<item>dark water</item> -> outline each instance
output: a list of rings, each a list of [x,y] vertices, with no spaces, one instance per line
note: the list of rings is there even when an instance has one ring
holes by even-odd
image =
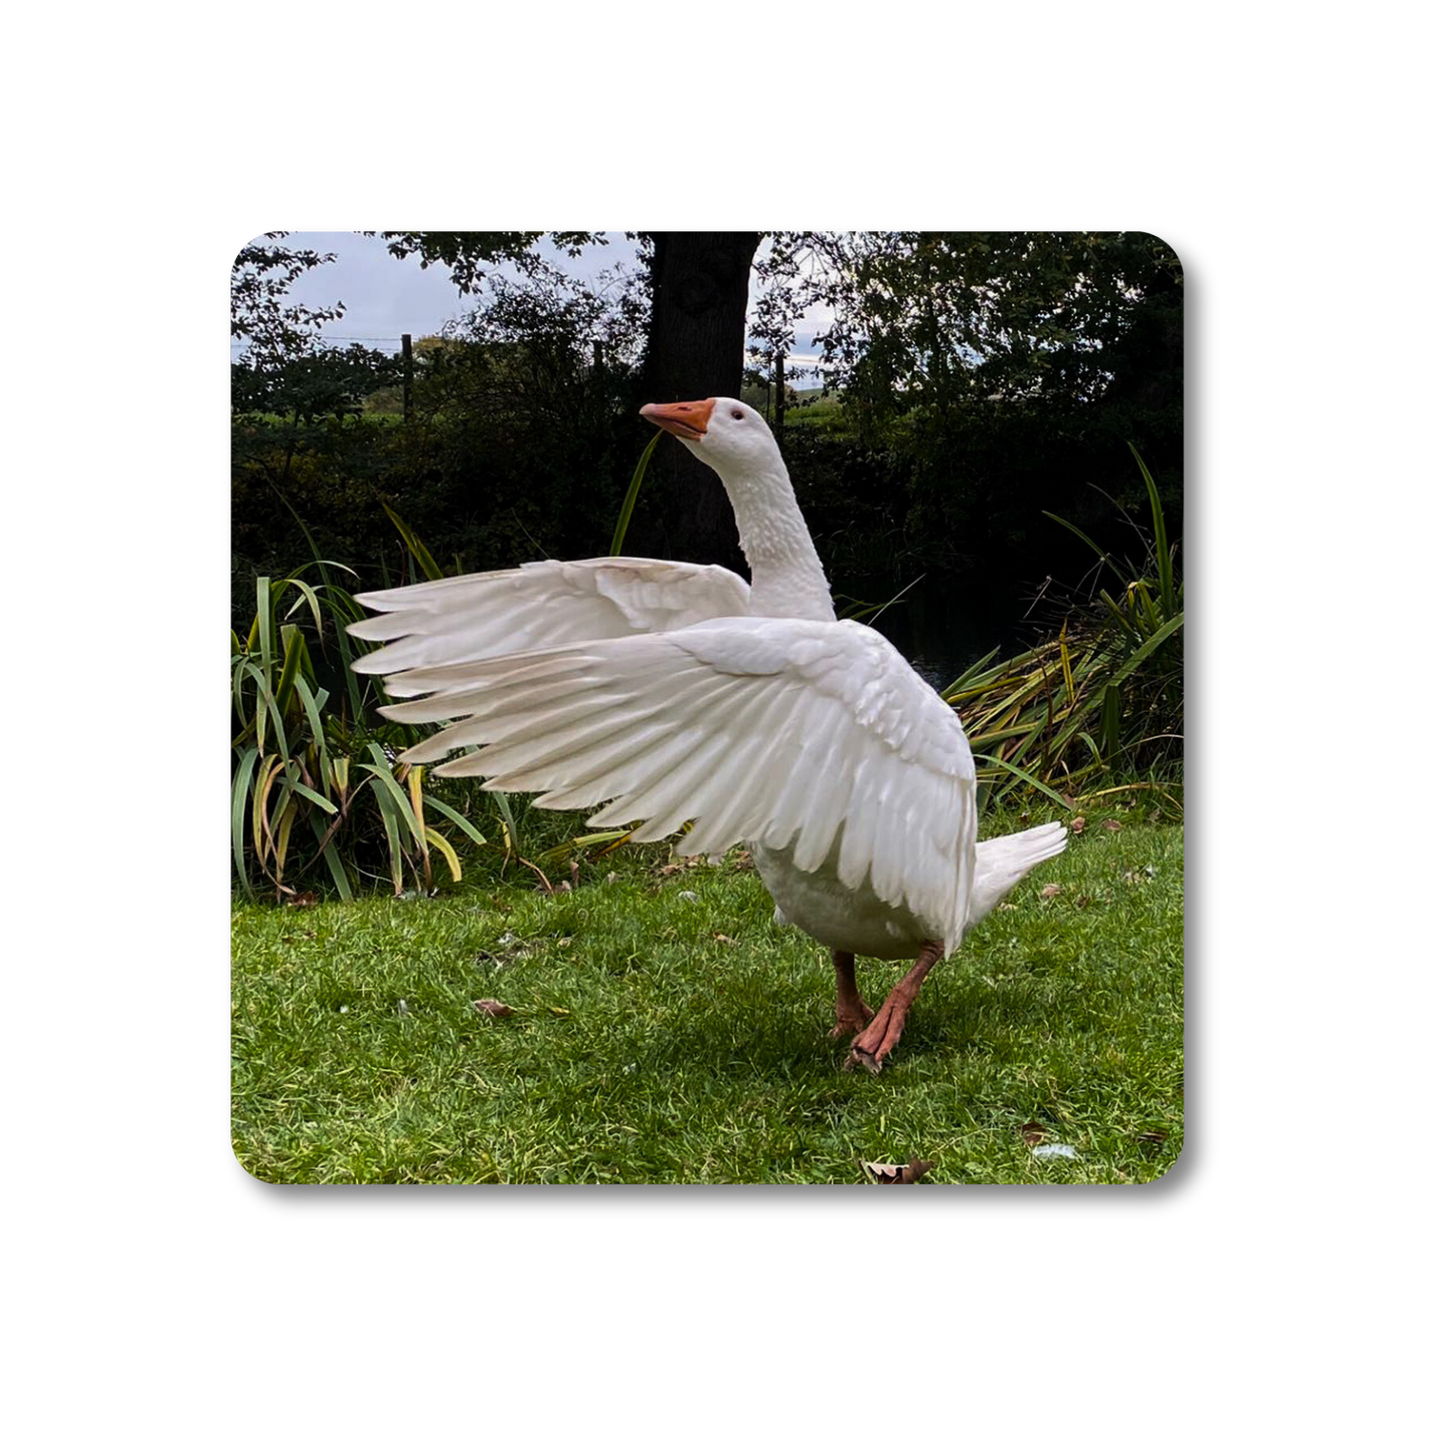
[[[887,637],[935,689],[945,687],[979,659],[998,647],[1001,659],[1011,656],[1036,642],[1048,624],[1038,609],[1026,618],[1034,596],[1017,586],[971,586],[966,578],[923,577],[876,617],[862,619]],[[867,579],[849,581],[834,591],[871,603],[886,602],[901,589],[897,582]]]

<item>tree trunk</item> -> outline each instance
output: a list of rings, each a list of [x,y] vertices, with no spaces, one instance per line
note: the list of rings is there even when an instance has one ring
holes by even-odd
[[[643,373],[647,402],[699,400],[714,396],[737,397],[741,391],[751,262],[761,239],[761,233],[679,232],[649,234],[653,244],[651,271],[652,308]],[[730,506],[718,477],[677,442],[666,438],[654,454],[627,546],[629,553],[725,565],[746,574]]]

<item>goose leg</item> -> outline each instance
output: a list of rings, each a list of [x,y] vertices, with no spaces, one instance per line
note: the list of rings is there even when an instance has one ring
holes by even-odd
[[[855,956],[852,952],[834,951],[832,955],[836,973],[837,993],[835,1006],[836,1026],[829,1035],[834,1038],[861,1032],[873,1017],[873,1012],[862,999],[857,989],[855,973]]]
[[[928,973],[943,955],[942,942],[930,941],[923,945],[916,963],[889,993],[881,1008],[868,1025],[853,1041],[851,1054],[844,1067],[851,1070],[860,1064],[873,1074],[879,1073],[884,1059],[901,1036],[909,1008],[916,998]]]

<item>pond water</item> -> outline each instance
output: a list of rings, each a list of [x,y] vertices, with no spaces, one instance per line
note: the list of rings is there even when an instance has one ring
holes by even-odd
[[[890,640],[932,686],[942,689],[997,646],[1001,659],[1012,656],[1037,641],[1048,625],[1038,609],[1031,618],[1024,618],[1034,597],[1017,587],[969,585],[967,579],[924,576],[868,623]],[[852,580],[834,592],[874,604],[887,601],[900,591],[899,583],[878,579]]]

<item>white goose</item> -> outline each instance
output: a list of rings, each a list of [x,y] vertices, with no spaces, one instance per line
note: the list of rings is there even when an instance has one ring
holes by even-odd
[[[1067,834],[1057,822],[976,844],[975,776],[970,746],[955,714],[883,637],[864,625],[835,619],[829,587],[769,426],[756,411],[735,399],[643,406],[642,415],[677,436],[719,475],[732,501],[753,584],[720,567],[626,558],[547,562],[362,595],[357,599],[380,614],[351,626],[353,636],[387,643],[353,664],[362,673],[385,674],[392,695],[421,699],[382,709],[393,720],[452,724],[404,755],[409,762],[433,762],[457,748],[486,744],[437,768],[439,775],[483,777],[488,790],[540,792],[539,807],[601,809],[588,820],[596,827],[635,823],[638,841],[663,839],[694,820],[678,851],[709,855],[746,841],[783,922],[793,923],[832,950],[837,986],[834,1037],[856,1033],[848,1062],[877,1072],[898,1039],[924,978],[1033,866],[1063,850]],[[858,994],[854,955],[917,960],[874,1015]]]

